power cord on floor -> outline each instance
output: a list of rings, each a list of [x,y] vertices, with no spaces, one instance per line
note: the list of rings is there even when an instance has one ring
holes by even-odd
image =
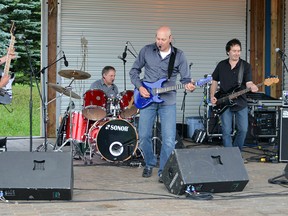
[[[268,183],[272,184],[287,185],[288,185],[288,181],[282,178],[286,176],[285,172],[284,174],[277,176],[273,178],[268,179]]]
[[[192,185],[188,185],[185,191],[186,197],[187,198],[195,200],[212,200],[213,198],[212,194],[207,192],[198,192],[196,191],[194,186]]]

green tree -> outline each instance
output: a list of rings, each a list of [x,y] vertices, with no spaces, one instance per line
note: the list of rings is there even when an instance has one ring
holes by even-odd
[[[0,49],[0,55],[5,55],[7,51],[7,47],[9,46],[11,21],[15,22],[16,29],[15,34],[16,41],[15,48],[18,55],[20,57],[13,61],[13,64],[11,64],[11,71],[16,72],[16,78],[14,82],[25,84],[29,84],[30,70],[29,58],[28,57],[30,54],[32,66],[34,69],[35,75],[39,78],[41,74],[37,74],[40,68],[41,27],[41,2],[33,0],[0,0],[0,38],[1,42]]]

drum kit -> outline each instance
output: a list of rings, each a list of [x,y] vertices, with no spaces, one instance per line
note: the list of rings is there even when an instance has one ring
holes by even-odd
[[[111,162],[121,162],[130,159],[135,153],[138,148],[138,136],[136,128],[133,124],[135,117],[139,111],[134,105],[133,90],[127,90],[122,92],[115,98],[108,98],[102,89],[91,89],[86,91],[83,96],[82,111],[72,111],[74,108],[71,98],[81,99],[81,96],[74,92],[70,86],[74,79],[89,79],[91,74],[77,70],[61,70],[58,74],[63,77],[68,78],[73,80],[68,87],[61,87],[60,85],[49,83],[48,86],[60,93],[70,97],[70,102],[68,107],[63,117],[58,130],[56,142],[54,146],[54,151],[62,151],[62,149],[67,143],[72,144],[72,149],[74,152],[74,156],[77,155],[87,163],[92,163],[92,158],[95,154],[99,154],[105,160]],[[89,153],[89,160],[85,155]]]

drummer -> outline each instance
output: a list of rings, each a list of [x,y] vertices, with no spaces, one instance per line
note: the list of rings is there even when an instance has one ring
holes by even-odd
[[[112,66],[105,66],[102,70],[102,78],[96,81],[91,84],[90,89],[98,89],[102,90],[106,94],[107,98],[116,98],[118,94],[118,88],[114,83],[116,72],[115,68]]]

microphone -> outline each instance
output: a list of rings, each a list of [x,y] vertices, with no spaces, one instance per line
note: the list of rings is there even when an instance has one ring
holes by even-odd
[[[126,61],[125,58],[124,58],[120,56],[117,57],[123,61]]]
[[[189,65],[189,70],[191,70],[191,68],[193,64],[193,63],[192,61]]]
[[[283,55],[287,57],[285,53],[283,51],[282,52],[280,48],[276,48],[275,51],[281,55],[282,57]]]
[[[125,45],[124,52],[122,54],[122,58],[125,59],[127,57],[127,53],[128,41],[127,41]]]
[[[64,64],[67,68],[68,66],[68,62],[65,55],[64,51],[62,51],[63,54]]]

